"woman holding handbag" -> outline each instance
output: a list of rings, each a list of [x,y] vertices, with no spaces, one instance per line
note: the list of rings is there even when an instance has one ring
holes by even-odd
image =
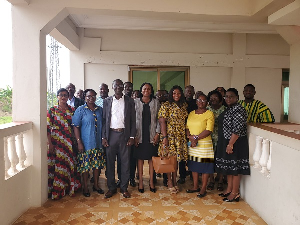
[[[157,155],[157,146],[159,139],[159,135],[160,129],[157,116],[159,108],[159,100],[155,99],[153,93],[154,93],[153,86],[149,83],[143,83],[140,88],[140,97],[135,99],[136,121],[136,128],[137,132],[135,140],[135,149],[134,156],[138,159],[138,163],[139,185],[138,190],[140,193],[144,193],[143,176],[143,168],[144,160],[148,160],[149,168],[150,181],[149,183],[151,192],[155,193],[156,191],[153,180],[154,176],[153,175],[153,167],[152,156]]]
[[[211,134],[214,128],[214,114],[210,111],[206,109],[208,103],[207,100],[207,95],[201,94],[197,97],[196,101],[198,108],[190,113],[187,120],[187,128],[186,130],[190,145],[188,151],[188,155],[189,159],[187,164],[190,171],[192,171],[193,181],[193,189],[186,190],[187,193],[199,192],[197,197],[201,198],[207,195],[206,188],[208,181],[209,174],[214,173],[214,156],[213,145],[212,141]],[[202,186],[201,191],[198,185],[199,173],[203,174],[202,175]]]
[[[185,100],[182,88],[176,85],[171,88],[169,95],[169,100],[162,104],[158,114],[159,121],[161,128],[161,141],[159,145],[159,156],[163,157],[170,156],[176,156],[178,163],[182,160],[187,160],[187,146],[185,134],[185,122],[188,115],[187,108],[187,104]],[[168,179],[168,187],[172,195],[179,192],[179,189],[176,184],[177,171],[178,165],[176,164],[175,172],[171,173],[167,173]]]

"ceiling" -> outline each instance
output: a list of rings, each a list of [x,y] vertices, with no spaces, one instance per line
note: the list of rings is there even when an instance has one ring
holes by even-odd
[[[189,8],[186,12],[168,10],[168,12],[158,11],[137,10],[103,9],[87,9],[81,10],[69,8],[70,13],[69,17],[76,27],[86,28],[107,29],[145,30],[187,31],[200,32],[215,32],[238,33],[276,33],[276,27],[272,24],[267,23],[269,16],[293,2],[293,0],[253,0],[249,1],[243,0],[245,4],[227,7],[223,5],[224,10],[206,6],[208,11],[199,10],[198,13]],[[206,1],[200,0],[198,6]]]

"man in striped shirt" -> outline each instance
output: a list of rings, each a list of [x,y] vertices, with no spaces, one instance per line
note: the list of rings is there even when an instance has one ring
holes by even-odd
[[[248,116],[247,122],[262,123],[270,123],[275,122],[274,116],[273,115],[271,111],[265,104],[258,100],[254,100],[254,96],[256,93],[254,85],[250,84],[247,84],[244,88],[243,95],[244,93],[245,100],[240,100],[239,103],[246,109]]]

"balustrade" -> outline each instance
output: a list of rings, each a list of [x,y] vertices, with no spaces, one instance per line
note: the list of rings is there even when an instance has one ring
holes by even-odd
[[[270,177],[271,163],[271,155],[270,151],[272,144],[269,140],[264,138],[260,136],[256,136],[256,140],[255,149],[253,155],[254,164],[253,168],[260,169],[260,171],[261,173]]]
[[[13,176],[25,168],[30,165],[30,161],[27,156],[26,152],[29,150],[28,147],[30,145],[24,145],[24,134],[32,129],[32,123],[31,122],[27,123],[12,123],[12,126],[0,129],[4,132],[0,136],[3,140],[4,146],[0,148],[4,150],[4,158],[5,170],[4,175],[6,180]]]

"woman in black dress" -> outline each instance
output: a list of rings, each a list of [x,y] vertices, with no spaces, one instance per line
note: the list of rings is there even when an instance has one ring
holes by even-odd
[[[152,156],[157,155],[157,146],[159,139],[160,127],[158,121],[159,101],[153,97],[154,90],[150,83],[142,83],[140,90],[140,98],[135,98],[136,120],[136,124],[137,132],[135,140],[135,145],[136,147],[135,152],[135,156],[138,160],[139,185],[138,190],[142,193],[144,192],[143,179],[143,168],[144,160],[148,160],[149,167],[150,183],[150,192],[156,192],[153,180],[153,167]]]
[[[226,197],[222,200],[229,202],[236,201],[238,202],[240,197],[239,190],[240,180],[242,175],[250,175],[249,156],[249,149],[247,135],[247,114],[245,110],[238,102],[238,91],[234,88],[229,88],[226,93],[225,98],[228,108],[219,116],[218,125],[218,142],[216,156],[215,160],[216,166],[216,172],[221,173],[227,175],[228,185],[227,190],[220,194],[218,194],[222,197]]]

